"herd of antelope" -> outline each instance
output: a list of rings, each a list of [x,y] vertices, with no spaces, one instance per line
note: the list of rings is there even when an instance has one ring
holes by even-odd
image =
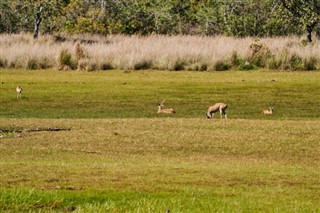
[[[207,111],[206,116],[209,119],[214,117],[214,113],[217,112],[219,112],[222,120],[222,118],[223,118],[227,119],[227,115],[226,110],[228,106],[224,103],[216,103],[211,106],[210,105]],[[157,113],[168,114],[175,114],[176,112],[174,109],[170,108],[164,108],[164,101],[165,103],[164,99],[162,102],[158,104],[158,109]],[[262,114],[267,115],[272,115],[273,113],[273,108],[271,107],[268,108],[270,109],[265,109],[261,111]],[[21,86],[16,87],[17,99],[21,98],[21,95],[23,90]]]
[[[209,119],[214,117],[214,113],[217,112],[221,113],[220,114],[221,119],[223,118],[227,119],[227,115],[226,110],[228,107],[225,103],[216,103],[211,106],[210,105],[207,111],[206,116]],[[174,109],[170,108],[164,108],[164,99],[162,102],[158,104],[158,113],[169,114],[173,114],[177,112]],[[269,109],[265,109],[261,111],[262,114],[267,115],[272,115],[273,113],[273,108],[269,107]]]

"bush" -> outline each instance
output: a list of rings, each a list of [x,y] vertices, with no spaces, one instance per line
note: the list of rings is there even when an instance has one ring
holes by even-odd
[[[258,67],[266,67],[267,62],[270,57],[272,57],[271,52],[268,47],[265,46],[259,43],[259,41],[255,41],[257,42],[250,45],[251,52],[251,55],[249,61],[252,65],[254,65]]]
[[[224,61],[217,61],[214,65],[213,69],[216,71],[224,71],[230,69],[231,66],[226,62]]]
[[[145,60],[140,62],[139,62],[134,65],[134,70],[143,70],[150,69],[152,66],[152,62],[150,61]]]
[[[85,48],[80,45],[80,43],[77,43],[75,49],[75,54],[77,59],[80,60],[80,59],[88,57],[88,52]]]
[[[172,69],[170,70],[179,71],[184,70],[185,69],[185,65],[186,65],[185,61],[184,61],[180,59],[178,59],[173,65]]]
[[[290,56],[288,62],[289,66],[290,64],[289,69],[294,70],[302,70],[303,68],[302,58],[298,55],[296,54],[294,54]]]
[[[59,62],[60,66],[68,66],[73,69],[76,67],[76,62],[74,62],[72,58],[72,54],[66,49],[65,49],[63,50],[62,50],[59,56]]]
[[[87,59],[83,59],[79,61],[78,64],[78,70],[93,71],[98,70],[100,68],[98,64],[94,61]]]
[[[7,60],[0,58],[0,67],[6,67],[7,65]]]
[[[54,66],[54,64],[51,60],[46,57],[43,57],[37,60],[38,68],[41,69],[46,69]]]
[[[317,64],[318,62],[316,58],[312,57],[308,59],[304,59],[303,65],[304,69],[309,71],[312,70],[317,70]]]
[[[110,70],[114,69],[111,63],[110,63],[105,62],[101,64],[100,67],[101,70]]]
[[[255,68],[254,65],[247,61],[244,62],[244,63],[240,65],[239,69],[242,70],[253,70]]]
[[[238,53],[235,51],[234,51],[231,56],[230,63],[231,61],[231,66],[234,67],[239,67],[243,61],[240,57],[239,59]]]
[[[281,63],[281,61],[277,61],[275,57],[276,56],[272,56],[268,59],[267,63],[267,67],[270,69],[274,69],[275,70],[280,68],[281,66],[282,61]]]
[[[38,68],[37,60],[35,59],[28,59],[26,69],[30,70],[34,70]]]

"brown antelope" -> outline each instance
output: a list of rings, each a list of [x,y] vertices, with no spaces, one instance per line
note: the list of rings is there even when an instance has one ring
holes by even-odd
[[[177,113],[171,108],[163,109],[164,105],[164,99],[162,102],[158,104],[158,109],[157,113],[172,114]]]
[[[21,89],[23,88],[19,86],[16,88],[17,98],[21,98],[21,94],[23,89]]]
[[[273,108],[271,107],[268,108],[270,109],[266,109],[262,110],[262,112],[261,113],[265,115],[272,115],[273,113]]]
[[[206,115],[208,119],[214,117],[214,113],[219,111],[220,112],[221,120],[223,117],[227,119],[227,117],[226,110],[228,106],[224,103],[215,103],[215,104],[209,107],[207,112]]]

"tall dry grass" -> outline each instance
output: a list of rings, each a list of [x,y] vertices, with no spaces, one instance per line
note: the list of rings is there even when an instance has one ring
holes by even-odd
[[[91,36],[72,36],[58,37],[49,35],[40,37],[38,40],[34,40],[30,34],[18,34],[16,35],[0,35],[0,67],[35,69],[55,68],[64,69],[97,70],[117,69],[130,70],[148,69],[171,70],[189,70],[206,71],[234,69],[252,69],[256,67],[285,70],[320,70],[320,40],[315,41],[311,44],[304,43],[302,39],[297,37],[263,38],[258,40],[254,38],[235,38],[223,36],[208,37],[202,36],[174,36],[152,35],[146,37],[136,36],[111,35],[107,37]]]

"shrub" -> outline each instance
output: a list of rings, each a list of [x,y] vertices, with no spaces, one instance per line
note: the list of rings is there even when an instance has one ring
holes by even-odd
[[[178,59],[173,65],[172,69],[170,70],[179,71],[184,70],[185,68],[186,62],[180,59]]]
[[[109,70],[114,69],[111,63],[105,62],[101,64],[100,67],[101,70]]]
[[[312,57],[308,59],[304,59],[303,65],[304,69],[309,71],[312,70],[317,70],[317,62],[318,62],[316,58],[314,57]]]
[[[72,68],[73,70],[76,66],[76,61],[75,63],[72,59],[72,56],[70,52],[66,49],[63,49],[60,54],[59,57],[59,64],[62,66],[68,66]]]
[[[135,64],[133,69],[136,70],[143,70],[150,69],[152,66],[152,62],[150,61],[144,60]]]
[[[208,69],[208,64],[204,62],[200,63],[202,62],[197,62],[199,63],[192,63],[188,65],[185,66],[185,69],[189,71],[207,71]]]
[[[38,68],[37,60],[35,59],[28,59],[26,69],[30,70],[34,70]]]
[[[78,68],[76,69],[81,70],[86,70],[86,68],[89,62],[88,60],[79,60],[78,63]]]
[[[236,67],[240,66],[243,61],[240,57],[239,59],[239,56],[237,52],[235,51],[234,51],[231,56],[230,63],[231,61],[231,65],[232,67]]]
[[[7,60],[5,59],[0,58],[0,67],[6,67],[7,65]]]
[[[41,69],[45,69],[50,68],[54,66],[54,63],[51,61],[53,60],[51,60],[46,57],[43,57],[37,60],[38,68]]]
[[[250,46],[251,55],[249,59],[249,62],[253,65],[254,65],[258,67],[266,67],[267,62],[270,57],[272,56],[271,52],[268,47],[262,44],[261,44],[259,40],[256,40],[254,44],[253,42]]]
[[[79,44],[81,43],[77,43],[75,49],[75,53],[76,57],[78,60],[84,58],[88,57],[88,53],[86,49]]]
[[[296,54],[292,54],[289,58],[288,62],[289,66],[289,69],[294,70],[301,70],[303,69],[302,58],[298,55]]]
[[[231,66],[226,62],[224,61],[217,61],[214,65],[213,69],[216,71],[224,71],[230,69]]]
[[[99,69],[99,68],[98,64],[93,62],[92,60],[90,63],[89,61],[89,63],[86,67],[86,71],[95,71]]]
[[[275,56],[271,56],[268,60],[267,63],[267,67],[270,69],[279,69],[281,66],[282,61],[281,63],[281,61],[277,61],[276,57]]]
[[[94,61],[92,61],[88,59],[83,59],[79,61],[78,64],[78,70],[93,71],[97,70],[99,69],[99,65]]]
[[[255,68],[254,65],[247,61],[246,61],[240,65],[239,69],[242,70],[253,70]]]

